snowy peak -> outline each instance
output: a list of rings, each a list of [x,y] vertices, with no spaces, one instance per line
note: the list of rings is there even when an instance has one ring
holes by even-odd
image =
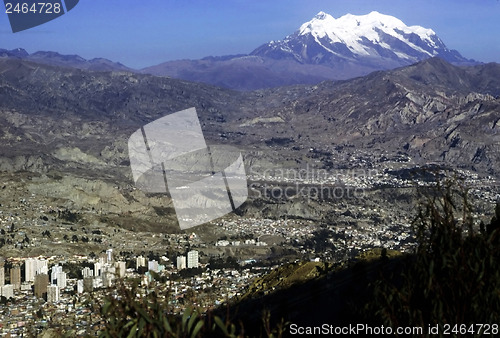
[[[375,54],[371,46],[364,41],[366,39],[373,44],[377,44],[385,48],[392,47],[384,41],[384,35],[396,38],[412,48],[431,57],[436,55],[436,51],[423,48],[410,41],[412,37],[417,37],[422,41],[426,41],[430,46],[435,47],[438,40],[439,40],[433,30],[417,26],[408,27],[400,19],[374,11],[366,15],[358,16],[348,14],[336,19],[330,15],[323,12],[318,13],[312,20],[303,24],[298,31],[298,36],[302,36],[310,34],[317,39],[328,37],[330,43],[344,43],[348,49],[355,53],[362,55],[368,55]],[[401,54],[400,57],[411,59],[408,55]]]
[[[334,18],[330,15],[322,11],[320,11],[315,17],[315,19],[322,20],[326,19],[327,18],[332,18],[332,19]]]
[[[301,63],[339,65],[339,63],[361,63],[368,68],[383,69],[411,64],[432,57],[440,57],[450,62],[460,63],[471,61],[462,57],[458,52],[449,50],[433,30],[419,26],[408,26],[397,18],[374,11],[365,15],[358,15],[347,14],[336,19],[325,12],[321,11],[309,21],[301,25],[295,33],[279,41],[273,41],[256,49],[251,54],[279,59],[293,59]]]

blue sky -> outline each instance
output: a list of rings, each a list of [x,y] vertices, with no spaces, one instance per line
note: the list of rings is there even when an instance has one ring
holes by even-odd
[[[347,0],[343,1],[325,0],[121,0],[80,0],[79,4],[67,14],[46,24],[22,32],[12,33],[3,6],[0,4],[0,48],[11,49],[21,47],[31,53],[40,50],[50,50],[65,54],[77,54],[85,58],[103,57],[121,62],[130,67],[140,68],[175,59],[195,59],[210,55],[221,55],[247,53],[267,41],[280,39],[296,30],[304,22],[308,21],[318,12],[322,10],[336,17],[349,13],[360,15],[376,10],[384,14],[396,16],[408,25],[419,25],[433,29],[449,48],[458,50],[463,56],[485,62],[500,62],[500,0],[441,0],[437,1],[425,0],[406,1],[398,0]]]

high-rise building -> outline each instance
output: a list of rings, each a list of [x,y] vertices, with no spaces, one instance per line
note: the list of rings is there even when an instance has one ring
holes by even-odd
[[[190,251],[189,251],[187,255],[187,268],[198,268],[199,262],[199,255],[198,251],[194,250]]]
[[[92,270],[88,267],[84,267],[86,268],[82,269],[82,276],[83,278],[88,277],[92,277],[93,275],[93,270]]]
[[[28,282],[32,282],[37,274],[48,274],[48,264],[47,260],[41,260],[34,258],[27,258],[25,261],[25,281]]]
[[[0,295],[8,299],[14,297],[14,285],[10,284],[8,284],[1,287],[0,288]]]
[[[101,275],[101,271],[102,265],[100,262],[96,262],[95,264],[94,262],[94,276],[96,277]]]
[[[47,289],[49,282],[49,278],[48,274],[39,274],[35,276],[34,285],[34,293],[36,297],[40,298],[44,298],[45,294],[47,293]]]
[[[107,263],[112,263],[113,259],[113,249],[107,249],[106,251],[106,255]]]
[[[82,294],[84,291],[84,280],[77,280],[77,292],[78,294]]]
[[[99,262],[101,265],[101,266],[107,263],[107,254],[105,253],[100,253],[99,258]]]
[[[154,260],[152,260],[148,262],[148,270],[151,271],[158,272],[158,261]]]
[[[116,269],[114,265],[111,265],[107,264],[101,269],[102,283],[103,287],[110,287],[112,286],[116,276]]]
[[[0,267],[0,287],[4,286],[5,284],[5,269],[3,265],[1,266]]]
[[[36,273],[39,274],[48,274],[48,261],[46,260],[37,260],[37,264]]]
[[[93,289],[102,288],[104,284],[103,283],[103,278],[105,274],[103,271],[103,276],[101,277],[94,277],[93,282]]]
[[[5,273],[4,262],[4,258],[2,257],[0,257],[0,287],[4,286],[5,284]]]
[[[119,262],[115,262],[115,265],[117,277],[122,278],[125,276],[126,268],[126,262],[122,261],[117,261]]]
[[[146,267],[146,261],[145,257],[141,256],[138,256],[136,259],[136,269],[139,269],[141,267]]]
[[[59,289],[60,288],[56,285],[50,285],[48,286],[47,287],[47,302],[54,303],[59,301],[60,294]]]
[[[51,275],[50,284],[56,284],[57,282],[57,274],[62,272],[62,266],[56,265],[57,266],[53,266],[51,270]]]
[[[177,268],[178,270],[185,269],[186,267],[186,256],[178,256],[177,259]]]
[[[20,290],[23,291],[32,291],[32,287],[33,283],[31,282],[23,282],[22,284],[21,282]]]
[[[102,272],[102,285],[105,289],[106,288],[112,287],[115,277],[114,273],[108,270]]]
[[[34,281],[37,269],[37,260],[33,258],[27,258],[25,261],[25,280],[26,282],[30,282]]]
[[[10,270],[10,284],[12,284],[15,290],[19,290],[21,285],[21,270],[19,265],[14,265]]]
[[[66,273],[61,271],[62,272],[57,272],[57,278],[56,276],[57,282],[57,286],[61,289],[66,288],[67,284],[67,277]]]

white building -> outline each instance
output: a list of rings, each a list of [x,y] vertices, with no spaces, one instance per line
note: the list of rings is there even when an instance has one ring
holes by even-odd
[[[95,289],[103,287],[103,278],[101,277],[94,277],[92,280],[93,289]]]
[[[113,260],[113,249],[107,249],[106,251],[107,263],[111,263]]]
[[[148,270],[151,271],[158,272],[158,262],[155,260],[153,260],[148,262]]]
[[[78,294],[82,294],[84,291],[84,280],[77,280],[77,292]]]
[[[57,285],[49,285],[47,288],[47,302],[54,303],[54,302],[58,302],[60,297],[59,288]]]
[[[185,269],[186,267],[186,256],[178,256],[177,259],[177,268],[178,270]]]
[[[57,275],[56,280],[57,278],[57,286],[60,288],[66,288],[67,284],[67,277],[66,273],[61,271],[62,272],[58,272]]]
[[[35,275],[36,275],[37,265],[37,260],[33,258],[27,258],[25,261],[25,281],[34,281]]]
[[[107,263],[107,257],[106,253],[101,253],[99,256],[98,263],[102,266]]]
[[[136,269],[139,269],[139,267],[145,267],[146,265],[146,261],[145,257],[141,256],[138,256],[136,259]]]
[[[114,274],[106,270],[102,272],[102,287],[103,287],[107,288],[112,286],[115,277]]]
[[[190,251],[189,251],[187,255],[187,268],[198,268],[199,262],[199,255],[198,251],[194,250]]]
[[[37,260],[37,263],[36,274],[48,274],[48,261],[46,260]]]
[[[218,246],[222,246],[224,247],[229,245],[230,243],[229,241],[225,240],[221,240],[217,241],[215,245]]]
[[[115,265],[117,277],[122,278],[125,276],[126,268],[126,262],[122,261],[119,261],[115,263]]]
[[[106,265],[101,269],[102,285],[104,287],[110,287],[112,286],[116,276],[116,270],[115,266],[107,265]]]
[[[27,258],[25,261],[25,281],[30,282],[34,281],[36,275],[39,274],[48,274],[48,264],[47,260],[41,260],[34,258]]]
[[[94,262],[94,276],[97,277],[101,275],[101,268],[102,266],[100,262],[96,262],[95,264]]]
[[[1,287],[0,288],[0,295],[8,299],[14,297],[14,285],[10,284],[8,284]]]
[[[52,267],[51,272],[51,277],[50,284],[56,284],[57,276],[58,273],[62,272],[62,266],[56,265]]]
[[[82,274],[83,278],[88,277],[93,277],[93,270],[92,270],[88,267],[86,267],[82,269]]]

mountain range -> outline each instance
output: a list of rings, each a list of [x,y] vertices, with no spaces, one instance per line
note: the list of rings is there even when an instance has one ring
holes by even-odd
[[[348,14],[336,19],[324,12],[319,12],[313,19],[301,25],[297,31],[281,40],[269,42],[253,50],[250,54],[220,57],[209,57],[199,60],[187,60],[167,62],[143,69],[144,72],[156,75],[166,75],[187,80],[203,82],[234,89],[247,90],[297,84],[317,83],[322,80],[341,80],[366,75],[372,71],[391,69],[407,65],[433,57],[438,57],[457,65],[472,65],[478,62],[464,58],[458,51],[448,49],[434,31],[420,26],[408,26],[395,17],[374,12],[359,16]]]
[[[30,54],[24,48],[19,48],[12,50],[0,49],[0,58],[8,58],[21,59],[43,64],[89,70],[96,71],[121,71],[134,72],[137,71],[118,62],[114,62],[104,58],[96,58],[89,60],[87,60],[77,55],[65,55],[51,51],[40,51]]]
[[[250,182],[259,184],[268,173],[309,168],[327,171],[334,174],[359,170],[374,170],[390,178],[405,170],[410,171],[430,163],[453,170],[466,170],[480,177],[500,177],[500,146],[500,64],[458,67],[438,58],[431,58],[403,68],[374,72],[366,76],[348,80],[244,92],[175,79],[127,72],[100,72],[36,63],[22,59],[0,58],[0,174],[4,183],[3,197],[10,200],[32,196],[36,203],[74,210],[98,210],[99,214],[85,213],[85,223],[103,222],[102,213],[107,224],[132,230],[171,232],[179,231],[171,201],[168,197],[146,194],[134,188],[127,146],[128,139],[137,129],[170,113],[195,106],[208,145],[233,145],[242,152]],[[279,200],[255,193],[252,187],[250,199],[236,211],[240,216],[258,218],[296,218],[322,222],[333,222],[338,218],[336,201],[301,198]],[[355,200],[366,205],[389,205],[397,215],[408,210],[406,202],[417,198],[403,189],[383,189],[369,191],[369,197]],[[287,182],[271,181],[278,185]]]
[[[375,12],[359,16],[348,14],[336,19],[324,12],[319,12],[315,17],[300,26],[298,30],[281,40],[268,42],[258,47],[249,54],[218,56],[211,56],[198,60],[183,60],[169,61],[139,70],[128,68],[122,64],[101,58],[87,60],[77,55],[64,55],[54,52],[41,51],[31,54],[20,48],[10,51],[0,48],[0,57],[18,58],[45,64],[99,71],[122,71],[137,72],[211,84],[222,87],[239,90],[251,90],[299,84],[314,84],[326,80],[342,80],[366,75],[373,71],[392,69],[412,64],[434,56],[456,65],[473,65],[479,63],[461,56],[458,51],[449,49],[433,30],[419,26],[408,26],[395,17]]]
[[[136,129],[168,113],[196,106],[206,137],[210,142],[231,144],[243,149],[247,160],[262,167],[287,166],[296,167],[312,161],[322,168],[333,169],[348,165],[351,157],[364,155],[364,164],[376,165],[383,158],[393,158],[403,154],[413,165],[434,162],[489,173],[497,173],[500,160],[499,142],[500,112],[500,64],[457,67],[439,58],[431,58],[416,64],[394,70],[374,72],[367,76],[338,82],[327,81],[317,85],[286,87],[248,92],[241,92],[168,78],[122,72],[99,72],[39,64],[17,59],[0,59],[0,98],[2,153],[0,169],[46,171],[57,168],[94,168],[96,164],[107,167],[106,175],[116,174],[119,180],[130,180],[127,164],[126,140]]]

